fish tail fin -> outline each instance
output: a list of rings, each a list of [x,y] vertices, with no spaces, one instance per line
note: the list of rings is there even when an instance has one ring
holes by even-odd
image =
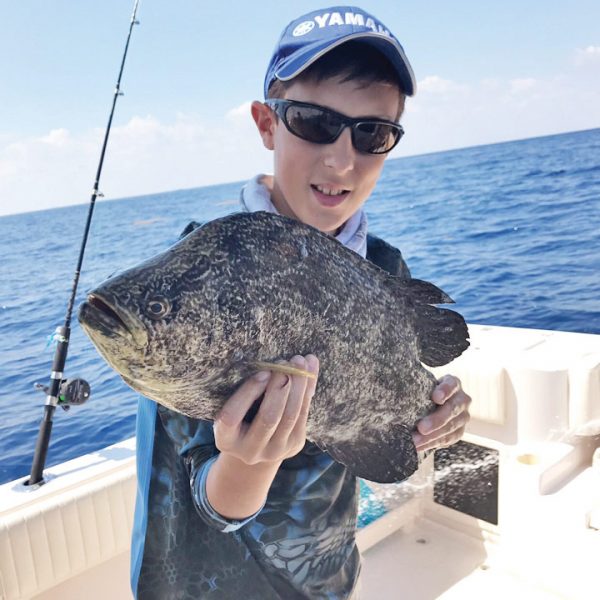
[[[408,293],[414,304],[417,319],[416,328],[419,345],[419,359],[428,366],[434,367],[446,364],[461,355],[469,346],[469,334],[467,325],[463,317],[458,313],[448,309],[438,308],[433,304],[448,304],[454,302],[448,295],[436,286],[428,282],[416,279],[412,279],[405,282]]]
[[[469,346],[469,336],[467,324],[461,315],[454,311],[429,305],[418,305],[417,310],[417,332],[419,343],[419,357],[422,362],[431,367],[441,366],[450,362],[462,354]]]
[[[403,282],[408,288],[408,292],[411,298],[416,302],[427,304],[454,304],[454,300],[447,294],[437,286],[429,282],[417,279],[410,279]]]

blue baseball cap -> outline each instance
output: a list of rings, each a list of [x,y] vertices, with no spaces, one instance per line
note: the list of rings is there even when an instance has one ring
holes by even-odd
[[[344,6],[335,6],[330,8],[311,12],[292,21],[284,30],[276,46],[267,70],[264,83],[264,93],[266,99],[269,87],[274,80],[288,81],[294,78],[322,56],[334,48],[350,40],[359,40],[374,47],[387,57],[396,71],[405,94],[412,96],[416,91],[416,81],[410,64],[400,43],[378,19],[358,7]]]

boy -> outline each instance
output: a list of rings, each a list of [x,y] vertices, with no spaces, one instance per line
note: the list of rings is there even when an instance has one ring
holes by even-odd
[[[132,586],[137,598],[297,599],[356,597],[360,558],[355,544],[357,481],[349,472],[305,439],[306,420],[318,380],[263,371],[242,383],[213,423],[190,419],[141,398],[138,416],[138,491],[132,550]],[[399,122],[406,96],[415,93],[415,79],[402,47],[377,19],[357,8],[335,7],[301,16],[286,28],[275,50],[265,78],[265,102],[253,102],[251,112],[264,145],[274,152],[274,176],[258,176],[243,189],[241,201],[245,210],[268,210],[301,220],[333,236],[358,253],[398,276],[411,277],[398,251],[376,238],[367,237],[367,222],[362,207],[378,180],[386,154],[397,144],[403,132]],[[413,439],[419,451],[457,442],[468,419],[469,399],[456,379],[447,375],[432,393],[440,408],[419,423]],[[318,356],[295,356],[289,362],[318,376]],[[252,422],[244,419],[256,400],[263,399]]]

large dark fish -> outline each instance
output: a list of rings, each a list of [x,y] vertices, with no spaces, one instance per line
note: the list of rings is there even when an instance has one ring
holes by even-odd
[[[169,408],[195,418],[212,419],[241,382],[266,364],[313,352],[321,363],[317,389],[308,420],[307,437],[357,475],[378,482],[399,481],[413,473],[419,464],[411,433],[417,420],[434,409],[431,396],[436,380],[420,363],[436,366],[450,362],[468,347],[466,323],[458,313],[431,305],[453,302],[444,292],[428,282],[395,278],[328,236],[301,222],[263,212],[234,214],[204,225],[161,254],[104,282],[90,294],[78,313],[81,324],[102,355],[133,389]]]

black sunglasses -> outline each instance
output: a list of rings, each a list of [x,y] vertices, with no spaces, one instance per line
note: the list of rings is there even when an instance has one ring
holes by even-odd
[[[403,128],[395,122],[374,118],[351,118],[330,109],[318,105],[290,100],[278,99],[268,99],[264,103],[272,108],[282,120],[289,131],[300,138],[313,143],[322,144],[329,144],[334,142],[340,135],[345,127],[350,127],[353,146],[358,152],[370,154],[383,154],[392,150],[404,134]]]

